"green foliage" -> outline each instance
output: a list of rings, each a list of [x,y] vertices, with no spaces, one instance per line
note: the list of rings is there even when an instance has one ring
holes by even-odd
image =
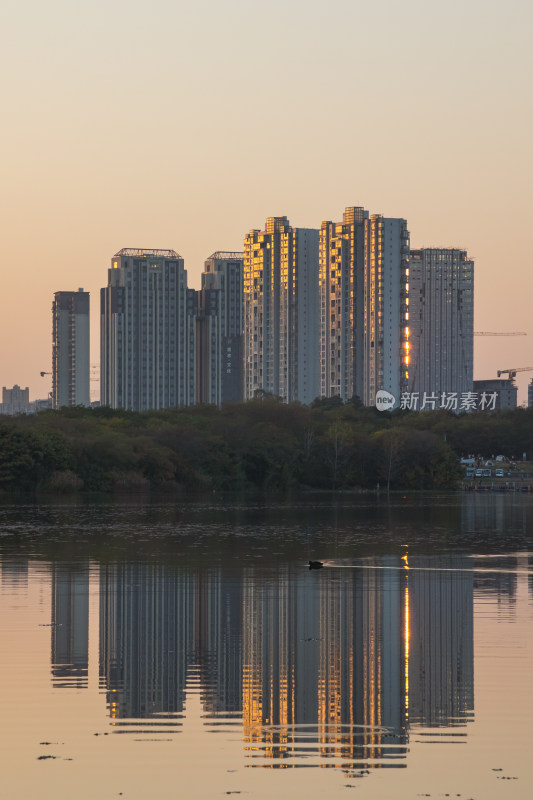
[[[71,456],[66,439],[54,431],[46,430],[28,430],[19,428],[15,425],[7,423],[0,425],[0,487],[25,490],[35,488],[41,480],[55,470],[63,470],[69,467],[71,460]]]
[[[194,490],[237,490],[255,488],[278,491],[301,485],[316,488],[374,488],[379,481],[383,489],[429,489],[454,487],[460,479],[459,456],[467,454],[519,456],[525,451],[533,455],[533,410],[456,415],[443,411],[416,413],[405,411],[381,413],[374,408],[362,407],[357,398],[343,405],[339,398],[316,400],[310,408],[297,403],[284,404],[276,397],[263,393],[248,403],[229,405],[221,409],[208,405],[141,413],[107,408],[88,409],[80,407],[14,417],[3,417],[0,426],[0,488],[5,490],[100,491],[124,490],[139,491],[158,486]]]

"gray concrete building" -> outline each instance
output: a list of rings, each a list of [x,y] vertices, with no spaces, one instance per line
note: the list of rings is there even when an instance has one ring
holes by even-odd
[[[513,379],[507,379],[500,378],[496,379],[478,380],[473,381],[473,391],[477,397],[476,410],[508,410],[517,408],[517,397],[518,389]],[[483,401],[480,399],[485,396]],[[491,398],[495,395],[494,400]]]
[[[267,219],[264,231],[252,230],[244,241],[244,398],[252,399],[257,391],[264,391],[279,396],[286,402],[298,401],[308,404],[319,395],[318,348],[318,249],[319,231],[314,229],[292,228],[286,217],[272,217]]]
[[[80,288],[77,292],[69,291],[55,292],[52,308],[53,327],[52,376],[52,404],[55,409],[65,406],[90,405],[90,338],[89,293]]]
[[[202,276],[202,291],[217,291],[219,295],[219,344],[217,369],[219,374],[219,403],[241,402],[243,398],[243,371],[242,367],[243,351],[243,316],[244,312],[243,295],[243,275],[244,253],[217,251],[206,259]]]
[[[411,251],[409,269],[409,308],[410,346],[409,387],[411,392],[419,394],[421,405],[425,396],[434,395],[440,399],[443,394],[471,392],[473,380],[473,319],[474,263],[463,249],[424,248]]]
[[[116,408],[125,408],[138,411],[188,405],[194,402],[194,322],[187,293],[187,275],[182,257],[172,250],[124,248],[113,257],[108,274],[108,285],[101,290],[101,403]]]
[[[194,361],[195,403],[205,403],[219,406],[221,402],[222,379],[221,370],[221,316],[220,312],[221,292],[216,289],[203,289],[199,291],[187,290],[193,294],[194,310],[194,317],[195,363]]]

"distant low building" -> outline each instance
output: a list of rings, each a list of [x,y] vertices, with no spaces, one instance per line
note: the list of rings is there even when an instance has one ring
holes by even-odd
[[[496,394],[495,402],[487,406],[487,410],[508,410],[517,408],[517,387],[512,379],[490,379],[488,380],[478,380],[473,382],[473,391],[480,399],[484,392],[488,396]]]
[[[38,413],[47,410],[52,407],[52,399],[50,395],[48,398],[37,399],[31,402],[30,407],[30,413]]]
[[[21,413],[28,413],[30,409],[29,396],[29,387],[23,388],[17,385],[15,385],[10,389],[3,387],[2,392],[2,403],[0,407],[0,412],[7,415],[11,415]]]

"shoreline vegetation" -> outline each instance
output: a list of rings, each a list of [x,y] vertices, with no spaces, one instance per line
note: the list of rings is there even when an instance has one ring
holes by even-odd
[[[382,413],[355,400],[344,404],[338,398],[318,399],[309,407],[296,403],[286,404],[266,394],[246,403],[226,405],[221,409],[206,405],[140,413],[103,407],[93,408],[75,407],[29,415],[0,416],[0,493],[35,491],[62,494],[85,492],[145,492],[154,489],[172,492],[240,491],[255,490],[279,492],[293,489],[338,490],[431,490],[460,488],[464,473],[459,461],[464,454],[503,455],[511,459],[533,452],[533,409],[455,415],[448,411],[415,412],[399,410]]]

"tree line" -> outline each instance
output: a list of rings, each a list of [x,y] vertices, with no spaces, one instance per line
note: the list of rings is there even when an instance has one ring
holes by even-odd
[[[343,404],[338,398],[316,400],[310,407],[296,403],[285,404],[274,397],[264,395],[246,403],[227,405],[220,409],[205,405],[139,413],[102,407],[91,409],[80,407],[49,410],[34,415],[0,416],[0,488],[3,492],[45,490],[56,492],[166,489],[238,491],[252,489],[276,491],[305,487],[316,489],[388,489],[443,489],[456,486],[462,475],[459,458],[466,453],[520,457],[523,452],[533,453],[533,409],[488,413],[455,414],[445,411],[414,412],[399,410],[383,413],[354,401]]]

